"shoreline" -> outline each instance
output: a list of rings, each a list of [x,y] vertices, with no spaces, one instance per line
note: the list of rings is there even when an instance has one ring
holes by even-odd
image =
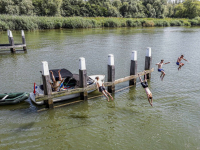
[[[68,29],[83,28],[94,28],[115,27],[159,27],[180,26],[200,26],[200,17],[194,18],[195,19],[179,18],[181,19],[173,18],[166,18],[162,19],[152,18],[128,18],[106,17],[50,17],[28,16],[16,16],[4,15],[0,15],[0,30],[2,31],[6,31],[7,29],[14,30],[30,30],[51,29],[59,29],[64,28]]]

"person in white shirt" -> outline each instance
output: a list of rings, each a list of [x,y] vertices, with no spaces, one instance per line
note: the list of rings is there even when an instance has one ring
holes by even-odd
[[[163,82],[163,79],[165,75],[164,69],[162,69],[162,65],[170,63],[171,62],[163,63],[165,61],[163,60],[160,61],[162,62],[155,64],[158,65],[158,72],[162,72],[161,73],[160,77]]]
[[[152,102],[153,104],[153,101],[152,94],[148,87],[147,79],[146,74],[146,70],[145,72],[145,78],[144,83],[142,80],[139,74],[138,75],[142,86],[145,90],[147,95],[148,100],[151,106],[153,106]],[[151,98],[151,102],[150,100]]]
[[[96,84],[98,91],[103,93],[109,102],[109,96],[108,98],[107,93],[113,101],[113,98],[110,94],[105,88],[103,82],[100,80],[99,79],[98,75],[95,79],[97,80]]]

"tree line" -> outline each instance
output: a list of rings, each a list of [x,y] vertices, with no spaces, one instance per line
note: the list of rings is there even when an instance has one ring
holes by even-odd
[[[41,16],[56,16],[71,17],[75,16],[86,17],[112,17],[135,18],[163,18],[167,17],[174,18],[194,18],[200,16],[200,1],[196,0],[186,0],[182,3],[167,3],[167,0],[0,0],[0,14],[15,15]]]

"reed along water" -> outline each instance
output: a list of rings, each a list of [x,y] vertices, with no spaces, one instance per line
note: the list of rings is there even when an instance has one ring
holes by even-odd
[[[164,28],[116,28],[94,29],[50,30],[45,30],[25,32],[27,47],[27,53],[23,53],[9,54],[11,52],[1,51],[0,58],[0,93],[19,92],[32,92],[34,82],[38,84],[42,83],[41,80],[42,61],[48,61],[50,69],[64,68],[68,69],[73,73],[78,73],[79,69],[79,57],[85,57],[86,61],[87,75],[102,74],[107,75],[107,70],[108,54],[114,54],[116,73],[116,79],[124,77],[129,75],[130,67],[131,52],[135,49],[138,53],[138,72],[143,71],[145,62],[146,48],[151,46],[152,50],[152,65],[155,70],[152,74],[152,78],[148,81],[149,87],[153,95],[153,107],[150,106],[147,100],[146,94],[144,90],[137,79],[137,86],[129,88],[113,94],[114,101],[108,102],[103,96],[80,103],[45,111],[37,112],[41,107],[34,106],[29,99],[19,104],[10,106],[0,106],[0,149],[18,149],[22,150],[33,149],[54,149],[97,150],[108,149],[119,150],[123,149],[130,150],[134,149],[139,150],[189,150],[200,149],[200,78],[199,74],[200,66],[200,37],[200,28],[196,27],[168,27]],[[170,64],[163,65],[166,75],[163,81],[160,80],[160,72],[157,71],[156,64],[162,59]],[[182,53],[189,62],[181,61],[185,64],[179,72],[178,67],[175,62]],[[7,34],[5,31],[0,33],[1,44],[8,43]],[[19,31],[13,31],[15,43],[21,43],[21,36]],[[128,82],[116,85],[116,90],[123,88],[128,86]],[[88,96],[99,95],[97,91]]]

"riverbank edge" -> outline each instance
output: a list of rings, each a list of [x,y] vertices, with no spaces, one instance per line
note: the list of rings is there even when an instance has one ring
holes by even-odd
[[[49,29],[54,29],[67,28],[71,29],[78,28],[92,28],[113,27],[158,27],[179,26],[199,26],[200,24],[200,17],[198,17],[193,19],[179,18],[181,19],[167,18],[163,19],[151,18],[126,18],[104,17],[49,17],[27,16],[16,16],[4,15],[0,15],[0,30],[2,31],[6,31],[7,29],[14,30],[28,30]]]

